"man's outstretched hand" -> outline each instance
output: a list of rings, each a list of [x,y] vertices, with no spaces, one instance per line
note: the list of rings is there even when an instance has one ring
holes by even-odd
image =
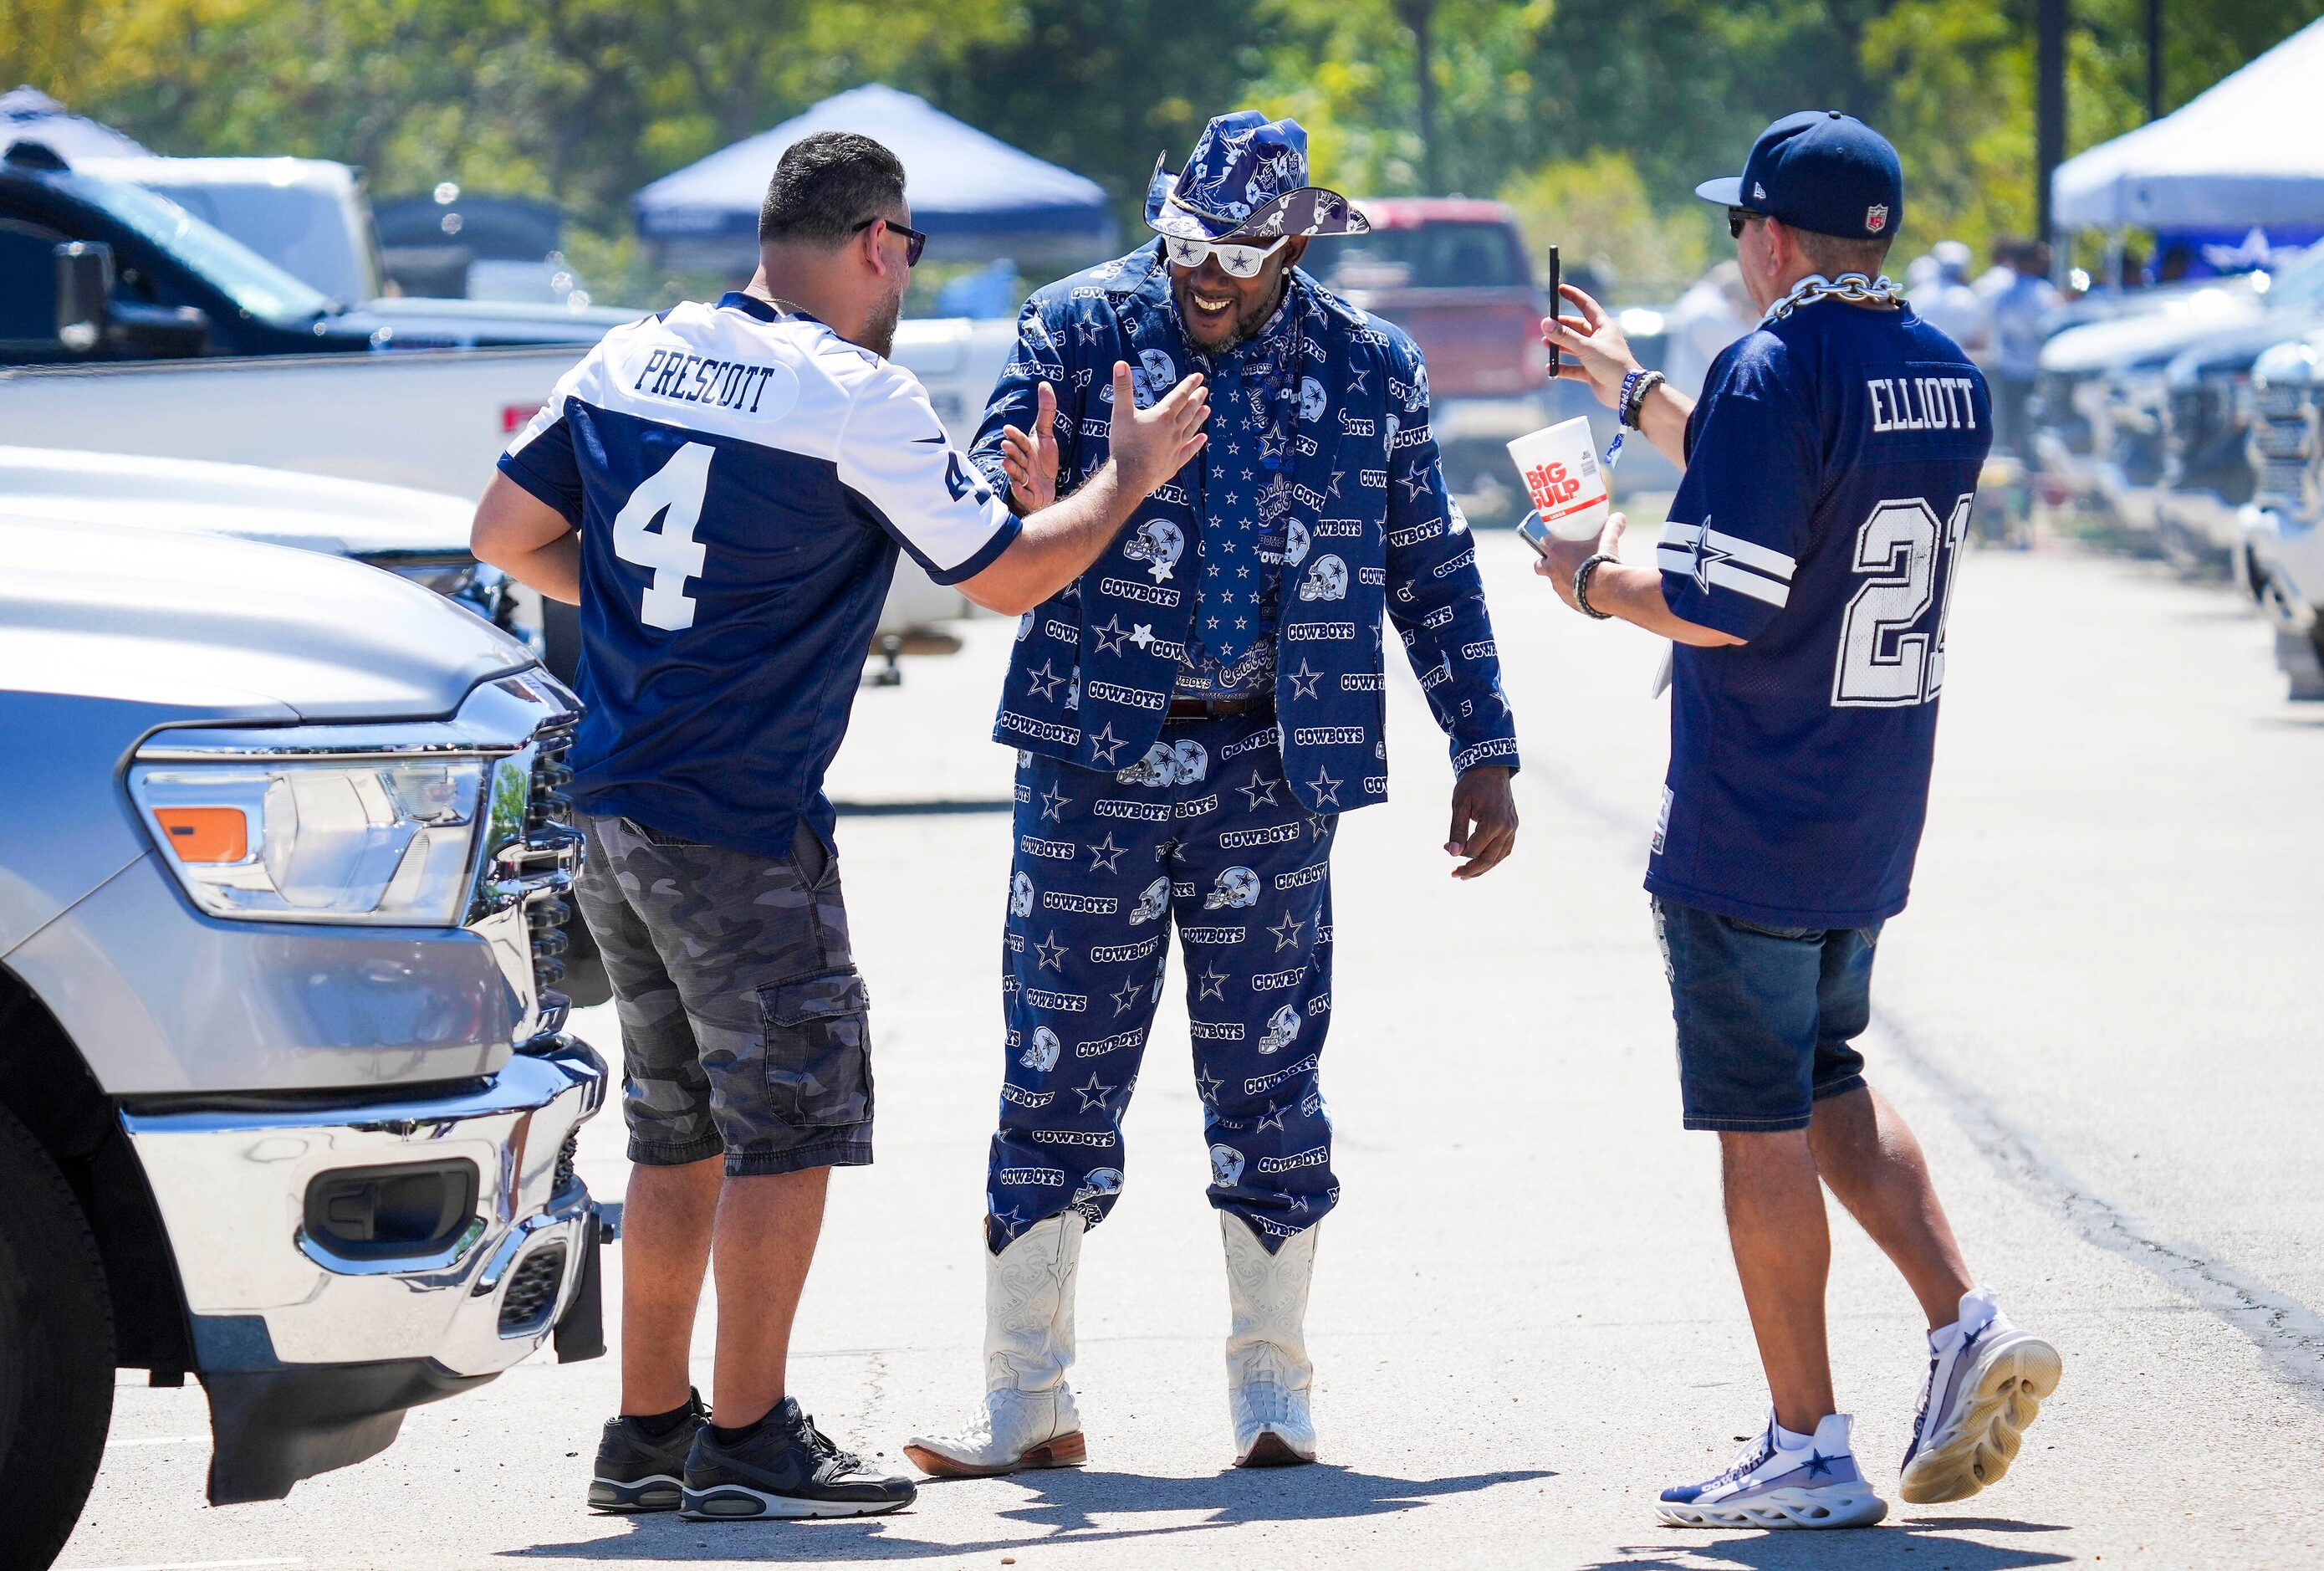
[[[1452,791],[1451,833],[1445,849],[1449,855],[1464,858],[1451,872],[1456,879],[1471,879],[1488,872],[1506,858],[1514,847],[1518,821],[1511,785],[1513,772],[1506,767],[1479,765],[1459,776]]]
[[[1201,374],[1190,374],[1144,411],[1136,407],[1132,374],[1127,362],[1117,362],[1112,371],[1112,407],[1109,441],[1110,456],[1130,495],[1142,499],[1166,482],[1206,445],[1207,438],[1202,430],[1209,415],[1208,392]]]
[[[1053,385],[1045,380],[1038,384],[1034,430],[1030,434],[1012,425],[1003,426],[1001,462],[1010,482],[1017,513],[1023,516],[1049,506],[1056,500],[1058,462],[1055,420],[1056,405]]]

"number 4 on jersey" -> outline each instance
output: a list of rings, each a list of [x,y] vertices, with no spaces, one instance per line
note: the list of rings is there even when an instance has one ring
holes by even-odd
[[[614,521],[613,537],[616,555],[622,560],[654,569],[652,579],[642,594],[638,615],[646,625],[669,631],[683,630],[693,625],[696,602],[685,592],[687,578],[702,575],[707,550],[693,539],[704,503],[714,448],[691,441],[675,452],[660,469],[636,486]],[[659,531],[650,527],[658,514],[662,520]]]
[[[1974,495],[1962,495],[1942,526],[1926,502],[1919,498],[1881,501],[1859,530],[1851,565],[1856,573],[1874,575],[1851,598],[1843,618],[1831,702],[1836,707],[1906,707],[1930,702],[1938,696],[1943,679],[1945,631],[1960,548],[1965,539]],[[1934,600],[1940,553],[1944,556],[1943,595],[1933,629],[1914,632]]]

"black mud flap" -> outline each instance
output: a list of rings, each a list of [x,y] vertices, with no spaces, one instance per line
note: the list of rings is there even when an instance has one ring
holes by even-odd
[[[573,1298],[554,1329],[553,1339],[558,1361],[561,1363],[599,1358],[606,1353],[604,1326],[601,1258],[602,1242],[609,1229],[594,1206],[579,1252],[578,1277]]]
[[[384,1449],[397,1436],[405,1410],[482,1385],[493,1376],[460,1376],[425,1358],[346,1364],[292,1366],[201,1373],[210,1403],[214,1446],[207,1493],[212,1506],[283,1498],[300,1479],[363,1461]]]

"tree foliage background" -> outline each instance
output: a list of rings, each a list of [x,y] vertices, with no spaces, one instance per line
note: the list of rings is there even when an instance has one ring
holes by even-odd
[[[2033,0],[0,0],[0,84],[26,81],[169,153],[304,153],[363,165],[375,194],[415,192],[450,178],[473,189],[550,196],[568,209],[584,265],[651,291],[628,238],[628,196],[648,180],[862,80],[886,80],[1109,188],[1130,224],[1157,152],[1176,163],[1208,115],[1244,105],[1297,116],[1310,129],[1319,180],[1354,194],[1454,190],[1512,200],[1537,238],[1555,237],[1635,298],[1667,295],[1697,273],[1723,236],[1689,193],[1697,180],[1737,167],[1752,134],[1775,115],[1803,106],[1835,106],[1863,116],[1898,143],[1909,178],[1908,250],[1950,234],[1979,245],[2029,227],[2033,214]],[[2069,151],[2118,134],[2144,118],[2143,0],[2071,0]],[[2320,0],[2166,0],[2166,108],[2182,101],[2319,14]]]

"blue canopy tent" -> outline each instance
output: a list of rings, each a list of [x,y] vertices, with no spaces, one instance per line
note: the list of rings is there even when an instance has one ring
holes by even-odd
[[[931,236],[930,256],[943,262],[1012,258],[1067,265],[1097,259],[1118,245],[1119,231],[1106,193],[1096,182],[1019,151],[902,91],[873,83],[832,97],[789,120],[650,183],[632,199],[639,232],[666,265],[746,275],[756,263],[756,223],[769,179],[783,151],[805,134],[844,130],[871,136],[894,151],[905,164],[913,224]]]

